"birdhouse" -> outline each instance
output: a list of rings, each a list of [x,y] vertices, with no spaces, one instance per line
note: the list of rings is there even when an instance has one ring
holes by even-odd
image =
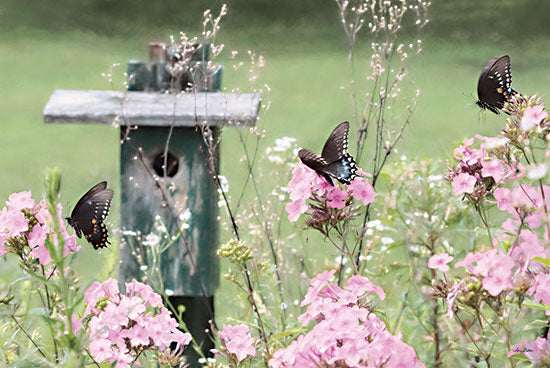
[[[172,304],[185,306],[184,321],[206,354],[211,347],[211,339],[204,331],[210,329],[209,320],[213,319],[213,297],[218,281],[218,262],[215,254],[219,244],[218,199],[218,188],[214,179],[218,172],[219,153],[216,146],[207,144],[218,140],[221,126],[255,125],[260,102],[260,94],[220,93],[222,67],[209,65],[207,44],[183,45],[189,50],[171,49],[160,43],[151,43],[149,47],[149,62],[128,61],[129,87],[127,92],[87,90],[56,90],[50,98],[43,112],[45,123],[96,123],[111,126],[114,120],[118,121],[121,139],[120,152],[120,221],[122,233],[140,233],[143,239],[162,223],[169,237],[178,238],[162,254],[161,259],[147,259],[147,242],[137,242],[132,246],[121,240],[119,276],[121,285],[133,279],[141,280],[141,266],[156,267],[160,270],[164,291],[169,291]],[[180,215],[184,213],[190,213],[186,221],[185,229],[181,229]]]

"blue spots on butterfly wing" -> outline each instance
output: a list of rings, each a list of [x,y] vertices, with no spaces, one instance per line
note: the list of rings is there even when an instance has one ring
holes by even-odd
[[[356,164],[353,158],[348,154],[346,154],[338,160],[328,165],[324,171],[328,174],[335,178],[342,183],[349,184],[356,177],[356,173],[357,169]]]

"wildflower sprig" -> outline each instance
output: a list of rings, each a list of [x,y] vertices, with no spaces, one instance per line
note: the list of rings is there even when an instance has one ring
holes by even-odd
[[[248,245],[244,241],[240,241],[236,239],[232,239],[224,244],[220,246],[217,252],[218,257],[223,258],[228,258],[231,263],[239,265],[242,265],[246,262],[254,258],[253,252]]]
[[[472,148],[473,139],[466,140],[464,144],[455,150],[455,159],[458,163],[446,177],[452,182],[454,195],[464,195],[478,211],[481,220],[487,231],[490,248],[467,253],[465,257],[455,263],[455,267],[465,267],[466,275],[440,283],[435,294],[445,299],[448,307],[448,316],[460,320],[469,314],[474,316],[484,339],[480,341],[471,340],[476,349],[488,364],[495,355],[495,344],[486,339],[488,335],[498,336],[503,332],[506,337],[507,357],[511,366],[515,365],[514,356],[523,356],[536,365],[550,360],[550,356],[539,338],[530,344],[525,340],[513,347],[515,323],[526,307],[533,307],[530,297],[537,303],[548,306],[550,302],[546,290],[550,276],[544,263],[550,256],[548,247],[550,232],[550,187],[545,176],[549,162],[547,138],[549,132],[548,113],[537,96],[518,96],[505,105],[505,111],[510,114],[501,135],[496,137],[475,137],[483,141],[479,149]],[[490,221],[489,212],[495,206],[504,220],[499,227]],[[524,346],[529,346],[529,350],[522,350]],[[514,320],[509,319],[514,314]]]

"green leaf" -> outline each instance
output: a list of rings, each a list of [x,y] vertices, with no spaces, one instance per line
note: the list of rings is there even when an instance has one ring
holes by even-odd
[[[291,335],[296,335],[306,331],[305,329],[301,328],[296,328],[298,329],[287,330],[274,336],[275,339],[278,340]]]
[[[533,260],[537,261],[546,265],[546,266],[550,266],[550,259],[544,259],[540,257],[534,257]]]
[[[546,304],[538,303],[534,302],[532,299],[528,298],[527,298],[523,301],[522,305],[524,306],[542,310],[550,310],[550,306],[544,305]]]

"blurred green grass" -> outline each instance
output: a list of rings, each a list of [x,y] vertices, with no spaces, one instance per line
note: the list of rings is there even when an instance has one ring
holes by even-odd
[[[54,89],[111,89],[101,73],[107,73],[114,62],[122,65],[116,69],[119,82],[127,60],[146,58],[146,41],[167,40],[169,35],[184,31],[196,34],[205,3],[192,1],[179,26],[175,15],[162,25],[139,17],[133,22],[125,18],[117,19],[124,10],[109,12],[107,1],[83,1],[79,12],[67,1],[59,2],[56,8],[47,7],[47,2],[16,2],[9,0],[0,9],[0,55],[0,118],[2,130],[0,137],[0,200],[6,199],[11,192],[31,189],[37,198],[43,189],[42,179],[45,167],[60,167],[64,176],[61,200],[67,212],[86,189],[104,178],[117,191],[119,164],[118,130],[112,127],[80,124],[63,125],[42,123],[42,110]],[[412,96],[417,88],[422,90],[418,106],[394,159],[403,154],[415,159],[426,157],[447,159],[455,143],[476,133],[487,135],[497,134],[505,119],[489,113],[481,113],[475,104],[477,80],[482,67],[490,57],[506,54],[511,55],[514,88],[526,94],[537,93],[546,98],[550,77],[548,71],[550,42],[544,38],[545,27],[536,38],[536,27],[519,14],[498,24],[498,15],[511,10],[515,2],[504,1],[497,15],[490,13],[487,5],[476,6],[474,1],[456,2],[454,8],[447,2],[436,4],[433,26],[423,38],[424,52],[410,64],[410,81],[403,89],[403,96]],[[275,2],[255,1],[256,7],[238,0],[217,38],[230,50],[238,50],[243,53],[250,49],[266,57],[266,65],[259,78],[271,87],[271,108],[259,124],[268,131],[262,150],[280,136],[294,136],[300,146],[319,150],[331,129],[339,122],[353,119],[349,87],[349,66],[343,33],[339,28],[334,3],[327,2],[322,10],[311,2],[282,2],[280,7],[271,6],[270,19],[263,7]],[[226,128],[221,148],[221,172],[228,177],[234,191],[238,190],[246,174],[243,165],[237,165],[241,152],[236,149],[236,133]],[[103,279],[96,270],[106,270],[103,263],[116,257],[116,253],[104,252],[101,257],[88,246],[79,253],[77,264],[84,280]],[[228,58],[223,57],[219,60],[225,67],[222,85],[229,89],[240,87],[245,92],[250,86],[243,71],[232,72]],[[358,75],[361,79],[368,73],[370,57],[368,39],[364,36],[357,52]],[[232,294],[222,286],[217,304],[223,305]],[[110,218],[115,227],[119,209],[115,201]],[[48,25],[49,12],[59,15]],[[0,263],[8,273],[7,262],[1,258]],[[139,1],[134,6],[143,5],[146,13],[147,3]],[[103,4],[106,8],[100,11],[94,5]],[[230,313],[226,310],[221,310],[220,318]],[[167,9],[176,4],[167,1]],[[457,10],[466,17],[454,15]]]

